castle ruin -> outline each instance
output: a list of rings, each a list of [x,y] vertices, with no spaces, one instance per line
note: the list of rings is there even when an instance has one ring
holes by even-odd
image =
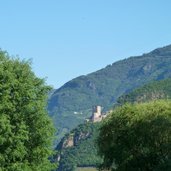
[[[103,120],[107,115],[102,113],[102,107],[100,106],[93,106],[92,111],[92,116],[86,121],[95,122],[99,122]]]

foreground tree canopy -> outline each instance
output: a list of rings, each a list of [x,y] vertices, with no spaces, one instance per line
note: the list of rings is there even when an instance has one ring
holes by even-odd
[[[162,170],[167,171],[171,170],[171,101],[160,101],[162,100],[153,102],[140,104],[132,104],[134,105],[127,104],[113,111],[112,115],[105,121],[100,131],[100,134],[98,140],[99,154],[103,157],[104,161],[101,167],[103,169],[107,169],[119,171],[160,171]]]
[[[7,53],[0,51],[0,171],[44,171],[51,170],[52,165],[48,159],[52,153],[52,138],[54,133],[54,129],[52,123],[47,114],[46,109],[46,100],[48,92],[51,89],[45,85],[44,80],[37,78],[31,70],[30,63],[25,61],[20,61],[19,59],[15,59],[9,58]]]

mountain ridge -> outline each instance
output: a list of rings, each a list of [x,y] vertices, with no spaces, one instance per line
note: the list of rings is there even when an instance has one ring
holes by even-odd
[[[160,80],[171,77],[171,45],[158,48],[148,53],[139,56],[126,58],[126,59],[115,62],[110,65],[108,65],[104,68],[92,73],[82,76],[73,79],[65,84],[54,92],[49,100],[48,106],[48,110],[58,130],[58,135],[62,135],[75,127],[79,124],[84,122],[84,119],[91,115],[91,110],[92,106],[96,105],[100,105],[104,107],[104,111],[109,110],[116,102],[117,98],[121,96],[122,94],[127,93],[134,89],[147,83],[156,80]]]

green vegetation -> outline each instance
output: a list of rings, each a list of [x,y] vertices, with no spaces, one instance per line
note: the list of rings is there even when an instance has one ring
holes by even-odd
[[[62,171],[72,171],[76,169],[78,167],[83,167],[94,166],[94,167],[100,164],[101,164],[102,160],[97,154],[97,145],[95,142],[96,139],[98,135],[99,131],[98,132],[100,125],[99,123],[94,124],[90,123],[88,123],[79,126],[64,137],[60,143],[57,148],[58,151],[60,151],[61,157],[61,159],[59,165],[59,170]],[[74,146],[68,147],[66,141],[67,143],[69,139],[72,140],[73,140],[73,145]]]
[[[157,81],[153,82],[146,85],[140,88],[134,90],[128,94],[121,96],[118,101],[119,105],[123,105],[126,103],[144,102],[152,100],[154,100],[162,98],[170,98],[171,96],[171,79],[165,79],[167,80]],[[82,131],[85,132],[85,130],[86,130],[91,133],[93,131],[90,128],[94,127],[94,124],[88,124],[86,125],[81,125],[72,131],[63,138],[59,146],[58,145],[58,149],[62,149],[62,145],[64,141],[70,137],[71,135],[75,135],[76,131],[78,136]],[[63,158],[65,158],[64,163],[69,163],[68,160],[69,156],[67,155],[72,156],[71,159],[74,155],[76,156],[73,158],[76,160],[75,158],[79,158],[79,155],[77,155],[74,154],[76,153],[72,153],[72,148],[68,148],[67,151],[69,153],[64,152]],[[93,133],[92,136],[88,136],[84,142],[85,142],[87,146],[89,143],[89,142],[95,142],[95,140],[99,133],[99,129],[95,129],[93,130],[97,132],[95,133]],[[77,148],[77,144],[74,148],[74,149],[79,148],[76,150],[78,150],[80,154],[84,153],[84,147],[82,142],[79,142]],[[85,159],[88,155],[86,157],[86,155],[81,158],[82,160],[82,166],[84,166],[86,162],[84,164]],[[92,150],[91,148],[87,148],[86,152],[88,153],[86,154],[91,154]],[[92,162],[90,165],[91,166],[93,165],[97,167],[101,162],[99,162],[96,166],[96,164]],[[97,157],[99,160],[99,156],[97,156],[97,152],[94,152],[95,156],[93,157]],[[76,167],[77,166],[76,162],[75,162],[72,164]],[[100,127],[101,123],[98,123],[98,128]],[[93,146],[92,143],[90,143],[90,147],[91,146]],[[141,98],[142,100],[140,102],[140,96]],[[81,146],[82,146],[82,148],[78,147]],[[84,127],[84,131],[82,130]],[[96,148],[98,147],[96,146],[95,146]],[[144,98],[141,97],[146,97]]]
[[[100,133],[98,139],[99,154],[103,157],[103,163],[101,166],[102,169],[109,169],[119,171],[135,171],[139,170],[144,171],[160,171],[162,170],[167,171],[171,170],[171,106],[171,101],[160,100],[147,103],[137,104],[127,104],[114,110],[108,119],[106,119],[103,125],[100,129]]]
[[[50,89],[49,87],[45,85],[44,80],[37,78],[31,70],[30,62],[25,61],[21,61],[18,59],[11,59],[6,52],[0,51],[0,171],[44,171],[51,170],[53,165],[51,163],[48,158],[52,155],[52,138],[54,135],[54,129],[52,123],[45,110],[46,106],[46,101],[47,95]]]
[[[58,89],[52,94],[48,104],[48,110],[50,115],[53,119],[56,126],[59,131],[58,133],[58,137],[62,137],[65,133],[76,127],[78,124],[83,123],[84,119],[90,116],[92,106],[97,105],[102,105],[105,111],[111,108],[118,98],[125,93],[129,93],[134,89],[155,80],[161,80],[170,77],[171,73],[171,45],[163,48],[157,49],[151,52],[138,57],[132,57],[109,65],[105,68],[98,71],[85,76],[81,76],[70,81],[60,88]]]
[[[143,102],[145,102],[158,99],[171,99],[171,79],[165,79],[167,80],[155,81],[144,86],[134,90],[130,93],[124,95],[120,97],[119,98],[117,101],[117,105],[122,105],[126,103]]]
[[[77,168],[76,171],[97,171],[97,169],[96,168],[88,167],[86,168]]]

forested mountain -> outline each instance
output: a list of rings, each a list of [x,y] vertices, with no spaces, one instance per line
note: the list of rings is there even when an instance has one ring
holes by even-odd
[[[75,170],[76,167],[91,166],[96,166],[100,164],[102,160],[101,159],[97,154],[97,148],[96,139],[99,133],[99,129],[101,125],[102,121],[98,123],[87,123],[79,126],[66,135],[64,137],[60,142],[57,147],[57,150],[59,150],[61,154],[61,158],[59,170],[66,171],[64,170],[70,171]],[[123,105],[126,103],[145,102],[153,100],[162,99],[171,99],[171,79],[167,79],[159,81],[154,81],[148,84],[134,90],[133,91],[118,98],[117,103],[117,105]]]
[[[162,99],[171,99],[171,79],[164,79],[166,80],[156,81],[152,82],[139,88],[138,88],[127,94],[125,94],[118,98],[116,106],[117,105],[122,105],[126,103],[131,103],[138,102],[136,103],[142,102],[146,102],[151,100]]]
[[[48,108],[50,115],[53,119],[58,130],[58,138],[62,137],[64,134],[84,121],[84,119],[91,115],[91,109],[93,105],[102,105],[105,111],[112,107],[115,102],[116,102],[117,98],[124,94],[129,92],[134,89],[140,86],[150,82],[154,80],[160,80],[171,77],[171,45],[165,47],[157,49],[149,53],[145,54],[141,56],[133,57],[116,62],[96,72],[89,74],[85,76],[81,76],[70,81],[65,84],[54,92],[49,99]]]

